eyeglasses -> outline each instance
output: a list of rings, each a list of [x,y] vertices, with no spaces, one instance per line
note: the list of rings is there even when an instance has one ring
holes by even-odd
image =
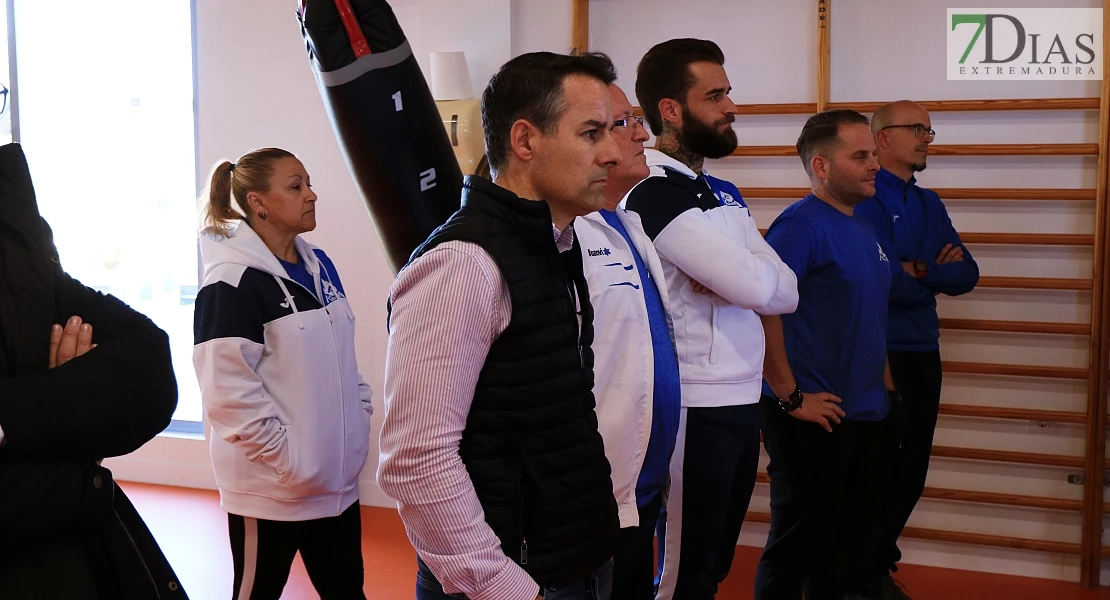
[[[633,121],[641,127],[644,127],[645,120],[643,116],[630,116],[625,118],[616,120],[612,123],[614,128],[620,128],[631,127]]]
[[[931,137],[935,138],[936,133],[935,130],[920,123],[913,124],[891,125],[883,127],[882,130],[893,128],[909,128],[913,130],[915,137],[920,138],[924,137],[927,133]]]

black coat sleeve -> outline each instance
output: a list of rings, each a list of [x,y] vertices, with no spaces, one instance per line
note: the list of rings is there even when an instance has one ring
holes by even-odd
[[[95,349],[57,368],[33,375],[0,379],[0,428],[4,433],[4,445],[0,450],[0,457],[64,458],[88,461],[131,453],[168,426],[177,402],[177,388],[171,362],[168,336],[146,317],[115,298],[90,289],[58,269],[55,276],[55,320],[61,323],[75,314],[93,326]]]
[[[56,535],[70,534],[75,530],[103,522],[112,513],[114,486],[110,471],[95,464],[68,460],[28,458],[2,458],[0,462],[0,524],[0,546],[6,542],[25,538],[46,539]]]

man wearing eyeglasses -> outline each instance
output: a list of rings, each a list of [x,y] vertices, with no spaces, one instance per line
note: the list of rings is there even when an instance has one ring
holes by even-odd
[[[610,170],[602,210],[577,218],[574,225],[581,247],[586,278],[594,311],[595,395],[599,429],[612,470],[613,489],[618,505],[621,529],[614,554],[612,600],[637,600],[654,597],[654,554],[653,539],[667,485],[669,464],[677,435],[680,405],[679,371],[667,311],[669,303],[662,266],[650,240],[643,231],[639,216],[618,206],[626,194],[649,174],[643,145],[649,138],[641,117],[635,116],[625,93],[616,84],[609,85],[614,115],[613,134],[622,160]]]
[[[935,137],[928,112],[915,102],[905,100],[882,105],[873,116],[872,126],[880,169],[876,177],[876,196],[858,205],[856,214],[870,221],[885,252],[893,259],[886,348],[895,385],[905,399],[906,424],[888,499],[884,502],[873,556],[865,556],[863,568],[871,570],[874,598],[904,600],[909,598],[890,576],[901,556],[896,542],[924,488],[938,413],[942,376],[936,294],[955,296],[970,292],[978,282],[979,268],[961,241],[937,192],[917,186],[916,173],[926,169],[929,147]]]
[[[681,373],[681,404],[679,432],[672,464],[665,537],[660,550],[665,559],[657,598],[712,599],[731,568],[735,547],[755,483],[759,456],[760,407],[765,341],[759,314],[793,313],[798,303],[797,278],[762,237],[735,185],[705,173],[704,160],[726,157],[738,146],[733,124],[738,109],[728,96],[730,86],[721,49],[710,40],[676,39],[655,45],[638,63],[636,93],[660,149],[646,151],[652,175],[628,194],[627,209],[637,212],[662,262]]]

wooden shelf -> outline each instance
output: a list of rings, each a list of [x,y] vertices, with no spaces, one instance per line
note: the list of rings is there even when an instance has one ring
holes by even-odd
[[[1098,156],[1098,144],[1084,143],[1034,144],[964,144],[952,145],[938,144],[930,145],[929,152],[930,156]],[[765,145],[757,146],[739,146],[729,155],[735,157],[793,157],[798,155],[794,146]]]
[[[983,363],[942,361],[943,372],[953,373],[1023,377],[1087,380],[1089,371],[1087,368],[1025,365],[1017,365],[993,363]]]
[[[999,407],[961,405],[942,403],[939,407],[939,414],[949,416],[1018,420],[1038,422],[1073,423],[1079,424],[1086,423],[1087,419],[1086,413],[1070,411],[1056,411]]]
[[[962,319],[940,318],[940,328],[952,330],[975,331],[1069,335],[1090,335],[1091,329],[1090,324],[1024,321]]]
[[[1006,451],[962,448],[943,446],[934,446],[932,450],[932,457],[939,457],[994,462],[1074,468],[1084,468],[1084,457]]]
[[[1058,290],[1092,291],[1092,279],[1042,278],[1010,277],[997,277],[981,276],[976,288],[1036,289]]]

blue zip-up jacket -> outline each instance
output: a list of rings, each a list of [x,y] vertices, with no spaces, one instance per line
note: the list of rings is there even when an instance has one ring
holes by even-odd
[[[898,351],[928,351],[939,349],[939,325],[935,296],[940,293],[952,296],[964,294],[972,290],[978,282],[979,268],[968,249],[963,245],[937,192],[917,186],[915,177],[907,181],[881,168],[876,177],[876,196],[858,205],[854,213],[870,222],[885,252],[891,257],[892,281],[889,304],[888,331],[888,349]],[[946,244],[963,247],[963,261],[936,265],[936,257]],[[925,276],[919,279],[902,269],[901,262],[920,260],[927,264]]]

